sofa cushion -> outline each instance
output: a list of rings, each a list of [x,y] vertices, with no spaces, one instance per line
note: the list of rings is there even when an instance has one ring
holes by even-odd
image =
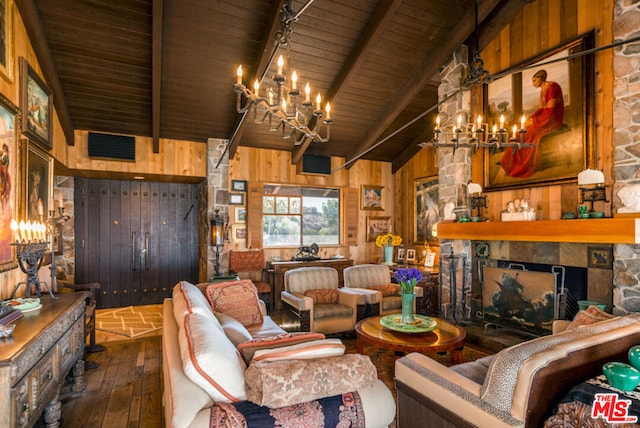
[[[596,306],[593,305],[584,310],[579,311],[572,322],[566,327],[566,330],[573,330],[580,327],[613,318],[615,316],[602,310]]]
[[[260,324],[264,321],[260,308],[257,290],[251,280],[228,281],[227,282],[213,283],[206,287],[206,296],[214,311],[224,313],[231,316],[239,321],[246,327]]]
[[[245,378],[246,382],[247,399],[255,404],[275,408],[301,403],[325,397],[346,393],[373,386],[377,381],[377,374],[376,369],[369,357],[358,354],[348,354],[339,356],[325,358],[304,360],[260,361],[253,361],[247,370]]]
[[[306,342],[293,345],[270,349],[257,350],[254,355],[252,361],[273,361],[299,359],[326,358],[326,357],[342,355],[345,353],[346,347],[339,339],[325,339]]]
[[[495,355],[488,355],[477,360],[455,365],[449,368],[453,371],[456,372],[478,384],[483,384],[485,378],[490,364]]]
[[[179,343],[184,372],[192,381],[208,393],[215,402],[234,402],[246,399],[244,387],[244,374],[246,365],[231,341],[227,339],[222,328],[211,328],[217,321],[214,315],[195,312],[185,315],[179,331]]]
[[[334,304],[338,302],[338,289],[314,289],[305,291],[304,295],[311,298],[315,304],[331,303]]]
[[[256,351],[266,349],[272,349],[315,340],[320,340],[325,339],[325,335],[321,333],[295,332],[283,333],[273,336],[263,337],[250,340],[240,344],[236,347],[242,356],[247,363],[251,361]]]
[[[369,289],[380,291],[383,296],[386,297],[393,296],[397,296],[399,293],[398,287],[392,284],[387,284],[389,285],[375,286],[370,286]]]
[[[174,315],[179,324],[183,316],[187,313],[192,313],[194,310],[199,311],[211,312],[211,307],[204,294],[194,285],[186,281],[181,281],[172,289],[172,295]]]
[[[236,346],[241,343],[245,342],[252,339],[252,336],[248,330],[237,320],[229,315],[219,312],[215,312],[214,314],[218,320],[228,339]]]

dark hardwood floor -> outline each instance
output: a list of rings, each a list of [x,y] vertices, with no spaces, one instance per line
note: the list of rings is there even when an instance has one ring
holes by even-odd
[[[160,332],[140,338],[130,339],[115,335],[97,334],[97,342],[105,345],[106,351],[88,354],[86,359],[88,368],[93,362],[99,367],[86,370],[85,379],[87,385],[84,396],[63,398],[61,426],[72,428],[126,427],[131,428],[143,427],[147,428],[164,427],[164,421],[162,403],[162,361],[161,336]]]

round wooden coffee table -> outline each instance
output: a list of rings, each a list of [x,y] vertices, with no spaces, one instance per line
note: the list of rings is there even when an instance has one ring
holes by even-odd
[[[401,333],[387,329],[380,324],[380,315],[359,321],[356,325],[357,342],[356,344],[358,353],[362,353],[364,342],[377,347],[405,353],[416,352],[425,354],[434,353],[452,352],[453,362],[459,364],[462,349],[466,336],[466,331],[461,327],[438,318],[432,317],[437,323],[437,327],[432,331],[424,333]]]

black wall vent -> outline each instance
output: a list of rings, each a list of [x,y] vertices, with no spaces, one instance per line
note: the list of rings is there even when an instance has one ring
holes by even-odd
[[[88,153],[89,157],[124,160],[135,161],[135,137],[110,134],[96,133],[90,132],[88,136]]]
[[[331,175],[331,157],[329,156],[318,155],[308,154],[304,154],[302,160],[302,172],[312,174],[322,174]]]

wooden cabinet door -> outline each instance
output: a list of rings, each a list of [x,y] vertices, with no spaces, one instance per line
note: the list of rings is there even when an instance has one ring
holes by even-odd
[[[165,297],[170,297],[172,288],[179,280],[198,281],[198,200],[197,184],[143,182],[112,180],[92,180],[77,178],[75,190],[76,283],[101,282],[97,308],[108,308],[161,303]]]

